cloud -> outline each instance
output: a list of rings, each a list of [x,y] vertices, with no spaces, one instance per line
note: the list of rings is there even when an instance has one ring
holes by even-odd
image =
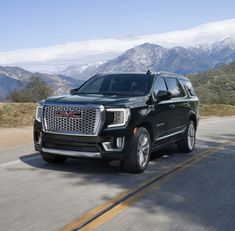
[[[54,65],[70,65],[78,63],[90,63],[115,57],[117,55],[133,47],[147,42],[149,43],[153,43],[168,47],[177,46],[186,46],[184,47],[205,43],[212,43],[234,34],[235,34],[235,19],[228,19],[230,20],[218,21],[205,24],[186,30],[176,31],[164,33],[137,36],[106,39],[81,41],[42,48],[26,49],[4,52],[0,52],[0,65],[16,65],[29,68],[30,69],[40,69],[52,67]]]

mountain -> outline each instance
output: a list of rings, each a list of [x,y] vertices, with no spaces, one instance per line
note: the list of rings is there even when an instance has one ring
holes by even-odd
[[[217,103],[230,104],[235,105],[235,61],[231,62],[233,63],[227,64],[219,68],[211,69],[205,72],[195,75],[190,75],[187,77],[189,77],[199,96],[201,103],[209,104],[213,103]]]
[[[76,79],[85,80],[92,76],[93,75],[97,73],[97,68],[104,62],[96,62],[98,63],[90,64],[80,64],[72,66],[67,67],[66,69],[59,72],[59,74],[69,76]]]
[[[14,79],[11,78],[0,74],[0,101],[5,99],[8,94],[9,96],[9,93],[16,89],[21,89],[25,84],[25,82],[23,81],[21,81]]]
[[[46,81],[54,90],[54,94],[61,94],[68,93],[71,88],[74,88],[79,86],[83,81],[66,76],[62,75],[54,75],[41,73],[35,72],[37,73],[33,73],[18,67],[4,67],[0,66],[0,101],[5,100],[8,95],[14,90],[20,89],[24,87],[29,79],[29,78],[33,76],[35,77],[39,77]]]
[[[189,47],[198,45],[205,42],[210,44],[214,42],[218,41],[235,33],[235,18],[224,20],[211,22],[182,30],[167,31],[160,33],[155,33],[156,28],[152,28],[152,34],[144,34],[135,36],[131,35],[130,36],[112,37],[104,39],[96,39],[75,41],[63,44],[55,44],[54,46],[33,48],[7,51],[0,51],[0,65],[20,66],[27,69],[36,70],[40,72],[46,72],[47,70],[57,69],[64,65],[69,66],[73,65],[76,63],[91,63],[101,61],[106,61],[114,58],[126,51],[126,50],[145,43],[149,43],[158,44],[165,47],[170,48],[177,46]],[[142,25],[136,25],[137,27]]]
[[[58,73],[62,75],[69,76],[75,78],[80,74],[91,65],[89,64],[78,64],[80,65],[75,65],[67,67],[66,69],[59,72]]]
[[[8,66],[4,67],[0,66],[0,76],[6,76],[12,79],[23,81],[28,80],[32,75],[32,73],[28,71],[21,68],[12,66],[13,67]]]
[[[97,71],[100,72],[117,72],[115,71],[124,72],[141,71],[145,71],[149,69],[156,72],[161,70],[179,73],[180,74],[196,73],[204,71],[210,68],[217,67],[235,60],[235,41],[231,38],[226,38],[220,42],[214,43],[211,47],[203,48],[197,47],[193,47],[185,48],[180,46],[171,48],[166,48],[158,45],[146,43],[131,49],[130,49],[115,59],[109,61],[98,67]]]
[[[232,36],[207,46],[206,44],[187,48],[179,46],[171,48],[163,47],[159,45],[147,43],[137,46],[128,50],[116,58],[110,60],[102,64],[98,63],[93,65],[84,65],[82,69],[79,67],[74,66],[67,69],[70,71],[60,72],[74,78],[85,80],[97,73],[112,72],[145,72],[149,69],[154,72],[165,71],[175,72],[180,74],[199,73],[207,70],[211,68],[218,67],[231,62],[235,59],[235,40]]]
[[[57,74],[46,74],[37,72],[35,73],[28,71],[18,67],[0,67],[0,100],[3,100],[12,90],[22,88],[27,82],[31,76],[38,76],[42,78],[55,89],[55,94],[62,94],[68,92],[69,89],[79,86],[83,81],[88,79],[97,73],[112,72],[146,72],[148,69],[154,72],[165,71],[175,72],[181,74],[194,74],[203,72],[209,69],[216,68],[229,63],[235,60],[235,38],[231,36],[210,45],[204,44],[192,47],[185,47],[179,46],[168,48],[159,45],[147,43],[137,46],[128,50],[119,56],[104,63],[84,64],[80,64],[76,66],[71,66]]]

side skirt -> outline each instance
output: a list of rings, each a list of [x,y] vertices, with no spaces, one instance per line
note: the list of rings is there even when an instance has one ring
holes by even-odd
[[[152,152],[163,148],[167,146],[168,145],[173,144],[180,140],[181,140],[182,136],[178,136],[170,139],[169,138],[161,141],[162,142],[158,141],[160,142],[155,142],[152,147]]]

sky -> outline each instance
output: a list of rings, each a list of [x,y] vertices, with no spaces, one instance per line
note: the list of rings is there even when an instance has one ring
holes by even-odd
[[[74,54],[72,51],[80,53],[83,57],[88,46],[92,50],[91,54],[96,54],[103,51],[110,55],[104,58],[108,58],[143,41],[162,41],[158,39],[154,40],[152,35],[156,35],[161,34],[165,36],[167,32],[182,31],[188,31],[190,34],[190,28],[196,28],[200,25],[218,21],[228,21],[235,18],[235,0],[229,0],[218,1],[212,0],[111,0],[42,0],[38,1],[34,0],[0,0],[0,11],[1,15],[0,26],[0,65],[22,64],[24,66],[30,67],[29,61],[36,63],[49,62],[57,62],[58,58],[71,64],[68,58],[64,58],[66,51],[68,55]],[[90,57],[79,60],[77,62],[89,62]],[[168,40],[173,41],[175,37],[171,35]],[[90,61],[100,61],[98,55],[96,59]],[[108,43],[114,39],[116,39],[115,43]],[[124,48],[114,47],[119,44]],[[144,40],[142,36],[147,36]],[[112,45],[114,50],[110,49]],[[125,44],[121,43],[126,40]]]
[[[153,34],[177,30],[187,29],[204,23],[232,18],[235,17],[235,0],[229,0],[218,1],[214,0],[206,0],[202,1],[198,0],[39,0],[0,0],[0,10],[1,14],[0,27],[0,51],[7,51],[28,48],[44,47],[81,40],[100,39],[127,36]]]

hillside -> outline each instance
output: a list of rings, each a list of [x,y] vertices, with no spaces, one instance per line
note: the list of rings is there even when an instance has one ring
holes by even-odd
[[[216,69],[212,69],[207,71],[206,72],[195,75],[190,75],[189,77],[196,90],[197,91],[200,98],[201,103],[206,104],[222,104],[220,103],[235,105],[235,61],[233,62]]]
[[[74,88],[79,86],[82,82],[81,80],[75,79],[74,78],[62,75],[54,75],[41,73],[35,72],[37,73],[30,72],[21,68],[17,67],[7,67],[9,66],[4,67],[0,66],[0,101],[4,101],[9,94],[14,90],[18,90],[24,87],[32,76],[41,78],[45,81],[51,86],[54,91],[55,94],[63,94],[68,93],[71,88]]]

